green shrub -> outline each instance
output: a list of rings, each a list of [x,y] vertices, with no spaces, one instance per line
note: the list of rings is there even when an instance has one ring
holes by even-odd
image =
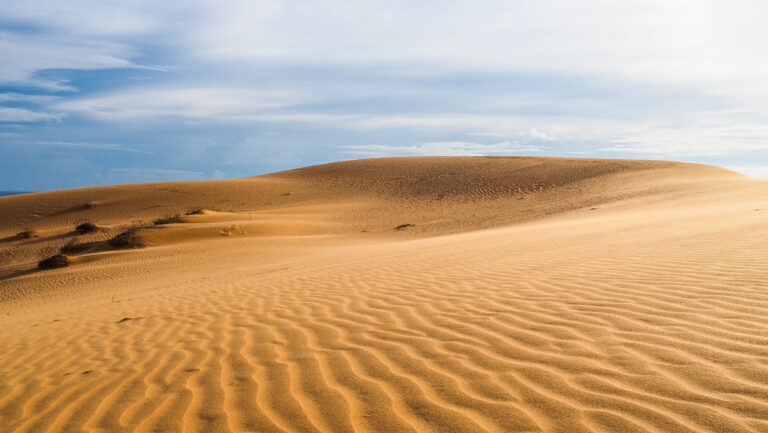
[[[38,263],[38,267],[43,270],[47,270],[60,268],[67,267],[69,263],[67,256],[61,254],[57,254],[43,260]]]
[[[118,248],[139,248],[147,246],[142,242],[137,233],[142,227],[132,227],[126,231],[121,233],[117,235],[113,238],[108,240],[108,244],[113,247]]]
[[[24,231],[17,234],[16,237],[20,239],[30,239],[39,237],[41,235],[35,230],[26,230],[28,231]]]
[[[95,232],[98,230],[98,227],[91,223],[87,222],[81,224],[76,227],[76,231],[80,234],[85,234]]]
[[[60,253],[65,254],[76,254],[84,251],[89,248],[87,244],[80,243],[73,239],[69,242],[60,248]]]
[[[178,223],[184,222],[181,220],[181,216],[180,214],[176,214],[176,215],[168,217],[161,218],[154,220],[154,225],[160,225]]]

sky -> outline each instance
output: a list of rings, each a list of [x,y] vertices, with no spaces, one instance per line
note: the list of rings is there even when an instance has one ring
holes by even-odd
[[[424,0],[420,1],[202,0],[166,1],[122,0],[0,1],[0,191],[37,191],[121,183],[244,177],[325,162],[379,156],[446,155],[537,155],[583,157],[670,159],[721,165],[755,177],[768,178],[768,33],[768,2],[753,0],[580,0]]]

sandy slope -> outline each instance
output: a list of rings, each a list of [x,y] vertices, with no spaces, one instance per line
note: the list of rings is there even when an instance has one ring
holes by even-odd
[[[130,185],[0,197],[0,432],[225,432],[470,432],[768,432],[768,184],[713,167],[666,162],[528,158],[411,158],[351,161],[238,180]],[[85,248],[67,269],[33,272],[35,262],[75,238],[74,225],[88,220],[103,227],[98,233],[78,237]],[[131,225],[199,208],[215,211],[181,217],[176,223],[138,231],[147,248],[115,251],[102,242]],[[20,240],[15,233],[34,228],[40,237]]]

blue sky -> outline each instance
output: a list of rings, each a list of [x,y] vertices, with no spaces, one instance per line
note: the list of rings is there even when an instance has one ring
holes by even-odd
[[[375,156],[432,155],[494,155],[507,154],[672,159],[716,164],[768,179],[768,33],[763,22],[768,6],[760,1],[625,1],[591,0],[359,1],[118,1],[70,0],[63,2],[29,0],[0,4],[0,190],[34,191],[131,182],[242,177],[328,161]]]

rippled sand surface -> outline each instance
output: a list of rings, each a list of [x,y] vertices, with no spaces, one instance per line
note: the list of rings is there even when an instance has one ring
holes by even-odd
[[[0,432],[767,432],[768,420],[768,185],[715,167],[671,162],[512,157],[508,158],[399,158],[342,162],[245,179],[126,185],[0,197]],[[81,246],[67,268],[38,272],[35,263],[73,240]],[[104,241],[133,226],[144,248],[114,249]],[[74,226],[87,220],[101,227],[96,233],[77,235]],[[176,216],[171,223],[154,226],[153,219]]]

